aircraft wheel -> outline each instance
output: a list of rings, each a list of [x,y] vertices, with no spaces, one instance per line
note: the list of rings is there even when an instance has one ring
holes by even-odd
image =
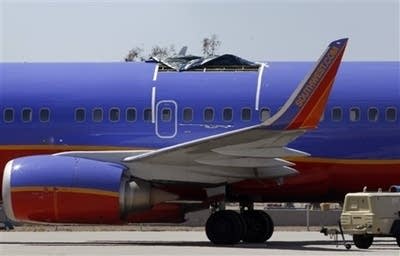
[[[242,216],[246,224],[247,230],[243,239],[244,242],[251,243],[262,243],[268,240],[272,236],[274,229],[273,221],[267,213],[263,211],[259,210],[250,210],[242,212]]]
[[[207,236],[210,241],[215,244],[236,244],[240,242],[244,235],[246,230],[246,227],[239,213],[231,210],[221,210],[212,214],[208,219],[205,227]]]
[[[400,247],[400,236],[398,236],[397,238],[396,236],[396,241],[399,247]]]
[[[353,235],[353,241],[356,247],[360,249],[367,249],[372,245],[373,241],[373,236],[371,235]]]

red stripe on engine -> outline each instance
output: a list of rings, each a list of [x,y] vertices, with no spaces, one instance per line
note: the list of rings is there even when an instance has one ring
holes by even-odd
[[[43,189],[43,191],[13,191],[11,194],[13,211],[16,219],[24,221],[59,223],[74,223],[97,224],[117,224],[121,223],[120,217],[119,198],[114,196],[109,196],[101,194],[69,192],[57,191],[57,189]]]

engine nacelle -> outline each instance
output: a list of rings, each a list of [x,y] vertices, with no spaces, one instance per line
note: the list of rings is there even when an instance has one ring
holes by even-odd
[[[131,181],[124,166],[116,164],[74,157],[50,155],[42,155],[18,158],[8,162],[4,170],[3,185],[3,203],[6,214],[11,220],[27,222],[74,223],[85,223],[89,224],[102,223],[117,223],[126,222],[125,217],[133,213],[144,211],[161,202],[177,199],[176,195],[154,188],[148,183]]]

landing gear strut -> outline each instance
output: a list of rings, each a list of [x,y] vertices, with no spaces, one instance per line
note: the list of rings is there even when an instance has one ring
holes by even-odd
[[[253,209],[253,204],[248,203],[244,205],[241,204],[241,212],[240,214],[235,211],[215,208],[213,206],[213,211],[206,223],[206,234],[210,241],[215,244],[235,244],[241,241],[248,243],[262,243],[268,240],[272,235],[274,231],[274,225],[272,220],[268,214],[263,211]]]

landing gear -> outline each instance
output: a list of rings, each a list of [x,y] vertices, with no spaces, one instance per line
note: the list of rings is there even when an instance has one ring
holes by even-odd
[[[373,236],[371,235],[353,235],[353,241],[356,247],[362,249],[367,249],[372,245],[373,241]]]
[[[246,226],[241,218],[240,214],[234,211],[230,210],[221,210],[212,214],[208,219],[206,225],[206,234],[208,238],[212,243],[217,244],[236,244],[240,242],[246,232]]]
[[[262,243],[268,240],[272,235],[274,231],[274,225],[272,220],[268,214],[260,210],[253,210],[252,204],[250,207],[241,207],[241,214],[231,210],[222,210],[216,211],[208,218],[206,225],[206,234],[210,241],[215,244],[234,244],[238,243],[242,240],[247,243]]]
[[[274,227],[273,222],[269,215],[263,211],[259,210],[248,210],[250,211],[245,211],[241,214],[245,222],[247,227],[247,231],[244,237],[243,236],[243,241],[249,243],[262,243],[268,240],[272,235],[274,231]]]

